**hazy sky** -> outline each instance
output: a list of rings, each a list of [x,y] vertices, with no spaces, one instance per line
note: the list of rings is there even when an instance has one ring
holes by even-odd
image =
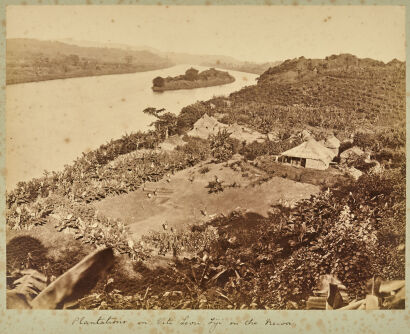
[[[89,41],[122,43],[137,46],[150,46],[161,50],[202,54],[213,54],[233,56],[238,59],[259,62],[281,60],[303,56],[310,58],[322,58],[332,54],[351,53],[361,57],[368,57],[388,61],[394,58],[405,60],[405,10],[403,6],[245,6],[70,6],[7,6],[7,38],[71,39]]]

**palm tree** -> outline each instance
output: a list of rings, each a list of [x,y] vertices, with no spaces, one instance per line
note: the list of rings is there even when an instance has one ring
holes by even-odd
[[[267,141],[270,141],[269,136],[269,132],[271,132],[275,123],[275,120],[272,114],[267,114],[260,118],[259,128],[262,132],[262,133],[266,135],[267,139]]]

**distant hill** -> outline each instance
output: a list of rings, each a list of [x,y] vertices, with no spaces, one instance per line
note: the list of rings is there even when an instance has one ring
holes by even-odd
[[[162,56],[177,64],[190,64],[208,67],[212,67],[231,70],[257,74],[261,74],[271,67],[276,65],[280,63],[279,61],[275,62],[259,63],[244,61],[239,60],[232,57],[221,55],[200,55],[184,53],[166,52],[157,52]]]
[[[56,40],[56,41],[68,44],[84,47],[108,48],[112,48],[121,49],[132,51],[147,51],[158,55],[162,52],[160,50],[146,46],[133,46],[126,44],[122,43],[108,42],[99,42],[82,40],[78,40],[70,38],[66,38],[64,39],[60,39]]]
[[[301,58],[285,61],[280,65],[269,69],[259,77],[257,85],[249,87],[231,95],[231,99],[237,104],[266,103],[272,106],[278,106],[276,110],[291,107],[295,109],[305,109],[296,119],[292,119],[292,112],[287,112],[282,117],[287,119],[285,123],[306,121],[310,126],[319,126],[331,128],[342,128],[362,124],[384,125],[388,122],[403,121],[405,114],[405,63],[395,60],[386,64],[380,61],[369,59],[361,59],[349,54],[329,56],[325,59],[309,59]],[[349,124],[351,120],[359,122],[355,124]],[[274,111],[277,116],[282,113]]]
[[[121,48],[97,47],[86,47],[54,41],[45,41],[33,39],[8,39],[6,51],[6,72],[7,84],[63,78],[73,77],[136,72],[152,70],[169,67],[175,65],[168,60],[149,51],[126,50]]]
[[[259,63],[244,61],[236,59],[232,57],[221,55],[202,55],[177,52],[166,52],[147,46],[131,46],[126,44],[114,43],[107,43],[87,41],[81,41],[69,39],[60,40],[60,41],[66,43],[74,44],[79,46],[88,47],[113,47],[128,50],[140,51],[145,50],[165,58],[171,62],[177,64],[188,64],[225,69],[257,74],[261,74],[270,68],[281,63],[280,61],[273,62]]]
[[[222,62],[218,60],[214,62],[205,62],[200,65],[207,66],[217,67],[219,68],[237,71],[250,73],[257,74],[261,74],[270,68],[275,66],[281,63],[281,61],[261,63],[247,62]]]

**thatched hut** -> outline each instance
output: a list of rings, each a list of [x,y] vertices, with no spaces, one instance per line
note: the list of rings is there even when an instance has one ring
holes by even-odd
[[[279,160],[283,163],[289,164],[293,166],[323,170],[327,169],[329,167],[329,163],[333,160],[334,156],[333,152],[316,141],[316,140],[312,138],[307,141],[289,150],[284,152],[280,154]]]
[[[210,135],[214,135],[225,128],[227,128],[227,125],[221,123],[213,117],[209,116],[205,113],[194,125],[193,129],[187,133],[189,136],[198,137],[205,139],[207,139]]]

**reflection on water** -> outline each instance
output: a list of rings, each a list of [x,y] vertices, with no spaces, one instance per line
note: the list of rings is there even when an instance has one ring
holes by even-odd
[[[257,75],[232,71],[228,72],[237,79],[234,83],[221,86],[185,90],[169,91],[158,93],[151,91],[152,79],[157,76],[175,76],[183,73],[192,65],[179,65],[166,69],[139,73],[55,80],[35,83],[29,83],[7,86],[6,91],[7,167],[6,183],[8,190],[18,182],[41,176],[44,170],[61,170],[65,164],[69,164],[84,151],[95,148],[113,138],[118,138],[127,133],[146,130],[153,119],[141,111],[149,106],[160,108],[178,114],[182,107],[200,100],[206,100],[218,95],[226,95],[248,85],[255,84]],[[199,66],[193,66],[200,70],[206,69]]]

